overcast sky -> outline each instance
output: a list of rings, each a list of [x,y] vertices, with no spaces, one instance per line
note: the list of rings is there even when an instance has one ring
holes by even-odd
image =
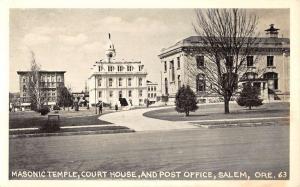
[[[161,49],[169,46],[184,38],[195,35],[191,24],[194,19],[194,9],[10,9],[10,73],[9,77],[10,81],[9,88],[10,92],[15,92],[19,91],[18,78],[16,71],[21,70],[29,70],[30,60],[30,50],[34,51],[37,61],[41,66],[43,70],[66,70],[65,81],[66,85],[71,87],[73,91],[79,91],[84,90],[84,86],[90,72],[90,69],[95,62],[105,57],[105,46],[110,32],[117,52],[116,59],[141,60],[148,72],[148,80],[159,83],[160,79],[160,61],[157,55],[159,54]],[[280,28],[280,36],[289,37],[289,9],[253,9],[249,11],[258,15],[259,19],[258,30],[262,33],[273,22],[276,28]]]

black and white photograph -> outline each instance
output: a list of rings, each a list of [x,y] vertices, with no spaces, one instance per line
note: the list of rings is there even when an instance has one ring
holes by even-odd
[[[291,8],[287,7],[240,8],[233,7],[149,8],[65,8],[51,8],[15,7],[9,8],[8,25],[8,83],[9,101],[5,107],[8,119],[7,162],[7,181],[92,181],[96,182],[115,181],[144,181],[161,182],[165,181],[186,182],[233,181],[268,181],[281,187],[292,179],[291,144],[293,137],[290,127],[297,124],[292,122],[294,97],[291,73],[294,66],[292,54],[297,50],[293,46],[291,23]]]

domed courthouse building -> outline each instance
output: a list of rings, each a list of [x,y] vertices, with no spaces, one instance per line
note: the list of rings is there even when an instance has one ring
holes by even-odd
[[[113,106],[117,105],[120,106],[120,99],[126,100],[129,106],[133,106],[144,105],[147,98],[147,91],[146,78],[147,74],[141,61],[134,61],[120,60],[116,59],[116,51],[113,42],[109,33],[109,39],[106,50],[105,54],[106,58],[99,61],[96,61],[92,68],[91,76],[88,78],[89,94],[89,105],[91,106],[100,101]]]

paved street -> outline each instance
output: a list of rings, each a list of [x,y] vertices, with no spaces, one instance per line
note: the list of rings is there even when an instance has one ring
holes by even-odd
[[[90,135],[43,137],[10,139],[10,154],[9,159],[10,171],[19,170],[47,170],[70,171],[98,170],[105,171],[205,171],[218,171],[223,170],[227,171],[231,170],[236,171],[254,171],[258,170],[273,171],[288,171],[289,165],[289,126],[265,126],[261,127],[245,127],[214,129],[208,129],[200,128],[183,130],[161,131],[153,131],[124,134]]]

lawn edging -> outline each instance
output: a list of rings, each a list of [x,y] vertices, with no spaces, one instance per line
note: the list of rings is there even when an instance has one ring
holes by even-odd
[[[48,133],[44,133],[26,134],[21,134],[9,135],[9,138],[20,138],[35,137],[39,137],[56,136],[62,136],[79,135],[84,135],[101,134],[107,134],[124,133],[128,133],[135,132],[135,130],[131,129],[117,129],[113,130],[106,130],[88,131],[84,131],[68,132],[64,132]]]

